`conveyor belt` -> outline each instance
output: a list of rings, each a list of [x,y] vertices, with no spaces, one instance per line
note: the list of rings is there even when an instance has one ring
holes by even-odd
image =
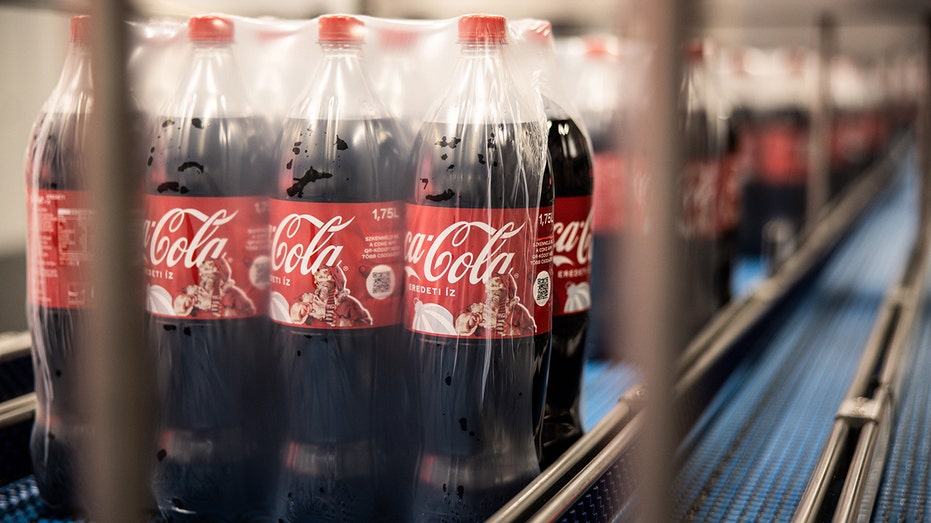
[[[742,363],[723,385],[714,403],[686,440],[681,453],[682,466],[674,490],[674,519],[689,521],[779,521],[790,520],[831,429],[835,413],[850,384],[886,290],[905,263],[916,225],[915,188],[914,176],[902,175],[871,209],[796,303],[763,330],[752,349],[754,355]]]
[[[586,362],[583,375],[583,389],[581,399],[581,413],[583,429],[588,432],[614,407],[625,392],[631,387],[638,383],[639,376],[635,367],[631,364],[623,362],[613,362],[602,360],[591,360]]]
[[[876,522],[905,521],[931,521],[931,444],[931,359],[931,303],[927,302],[918,319],[916,331],[908,353],[901,396],[897,410],[883,476],[875,504],[872,520]],[[926,296],[931,292],[931,283],[923,289]]]

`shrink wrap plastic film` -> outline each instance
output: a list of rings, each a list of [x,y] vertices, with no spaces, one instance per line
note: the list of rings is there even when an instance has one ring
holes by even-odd
[[[539,474],[543,410],[551,344],[553,292],[553,181],[545,172],[548,130],[536,59],[520,25],[491,15],[468,15],[450,20],[412,21],[330,15],[308,20],[261,19],[212,14],[189,19],[128,20],[133,43],[128,62],[132,98],[139,121],[138,171],[145,237],[147,341],[146,353],[156,359],[158,432],[152,436],[153,495],[158,511],[174,520],[257,521],[483,520]],[[74,460],[85,444],[77,434],[94,434],[81,420],[75,392],[87,378],[69,358],[82,350],[80,332],[91,294],[84,271],[94,255],[77,249],[87,237],[77,228],[92,210],[83,202],[82,131],[93,89],[88,72],[80,76],[70,55],[61,81],[37,120],[24,167],[30,188],[30,317],[40,401],[32,448],[40,493],[49,504],[69,511],[83,505],[75,494]],[[52,122],[65,122],[76,131],[52,130]],[[71,52],[88,54],[77,38]]]
[[[90,133],[90,113],[94,99],[89,43],[88,17],[75,17],[72,22],[70,44],[60,79],[38,115],[26,150],[25,165],[27,208],[27,319],[32,335],[32,356],[38,402],[30,449],[37,482],[43,486],[41,493],[44,500],[53,507],[73,507],[77,502],[76,484],[80,457],[89,444],[89,407],[78,402],[79,390],[87,374],[81,357],[89,324],[88,312],[93,294],[89,284],[91,255],[88,237],[89,221],[92,212],[84,166],[84,152]]]
[[[141,145],[135,152],[143,215],[135,226],[143,227],[148,347],[130,347],[156,359],[159,431],[151,439],[153,509],[176,521],[477,521],[487,519],[578,438],[580,345],[590,357],[621,356],[602,352],[616,336],[609,314],[618,309],[605,290],[616,287],[623,259],[611,257],[625,238],[649,232],[644,206],[650,183],[636,129],[647,93],[642,82],[649,49],[607,36],[540,41],[546,22],[479,15],[424,22],[333,14],[305,21],[216,15],[127,21],[133,43],[127,66],[138,127],[127,130]],[[71,44],[60,81],[39,113],[26,150],[28,311],[39,404],[30,448],[41,497],[56,509],[80,509],[75,469],[94,430],[77,393],[91,377],[80,367],[92,297],[88,224],[94,212],[85,193],[84,143],[93,97],[86,17],[74,17]],[[771,225],[798,226],[807,168],[808,84],[778,71],[779,85],[752,68],[755,53],[747,52],[724,84],[749,87],[734,93],[733,128],[707,130],[740,173],[742,251],[765,253]],[[837,157],[853,164],[883,148],[889,133],[864,120]],[[797,78],[808,79],[807,56],[789,54]],[[897,100],[897,127],[905,124],[910,100]],[[560,375],[548,388],[552,356]]]
[[[555,196],[553,208],[553,277],[554,298],[553,309],[553,341],[543,426],[543,465],[547,466],[552,463],[582,435],[582,416],[580,403],[586,339],[588,333],[592,291],[590,282],[593,251],[593,218],[592,197],[594,182],[592,146],[580,115],[566,89],[556,56],[551,24],[543,20],[523,20],[515,23],[537,53],[525,64],[538,72],[547,120],[548,172],[552,174]]]

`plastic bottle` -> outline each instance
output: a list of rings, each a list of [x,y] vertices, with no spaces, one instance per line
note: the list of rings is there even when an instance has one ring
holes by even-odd
[[[506,57],[507,28],[504,17],[469,14],[458,19],[460,53],[449,87],[420,130],[414,149],[414,193],[407,206],[405,323],[417,386],[415,405],[419,405],[418,459],[414,505],[407,519],[475,521],[486,519],[539,473],[534,424],[543,406],[534,402],[533,391],[546,371],[546,351],[534,334],[550,330],[533,311],[550,299],[542,284],[550,284],[533,267],[533,256],[538,248],[537,227],[545,161],[545,117],[539,95],[524,78],[515,78]]]
[[[622,67],[619,44],[616,38],[606,35],[588,35],[580,41],[579,49],[567,48],[565,52],[573,51],[562,59],[563,71],[569,71],[567,87],[589,133],[591,142],[594,185],[599,189],[593,192],[592,207],[592,251],[590,279],[590,306],[585,346],[585,357],[598,360],[613,358],[619,355],[614,342],[617,338],[612,331],[612,312],[619,304],[610,289],[618,287],[623,257],[619,255],[626,235],[636,228],[637,211],[633,207],[634,195],[629,193],[635,182],[629,179],[635,175],[633,165],[635,153],[630,143],[621,144],[622,119],[628,117],[628,108],[623,106],[624,97],[631,91],[632,82]]]
[[[397,121],[373,93],[362,51],[364,24],[357,17],[333,15],[319,18],[319,41],[323,54],[309,87],[287,115],[278,162],[278,182],[269,208],[272,237],[272,284],[271,317],[274,322],[274,346],[281,358],[280,377],[286,388],[287,427],[281,501],[286,521],[369,521],[377,514],[376,480],[389,464],[380,459],[395,450],[380,448],[378,429],[385,423],[398,423],[391,412],[379,412],[380,396],[388,393],[388,383],[399,379],[387,359],[398,347],[401,299],[403,236],[402,182],[407,154]],[[386,485],[386,495],[396,485]]]
[[[750,106],[752,144],[751,149],[751,173],[742,193],[745,213],[741,226],[739,240],[741,253],[748,256],[761,257],[774,271],[795,248],[798,233],[803,223],[809,171],[808,150],[811,121],[809,97],[814,91],[808,69],[808,58],[804,51],[782,48],[772,51],[748,53],[745,59],[747,69],[752,72]]]
[[[81,367],[86,339],[92,292],[89,281],[92,258],[89,241],[90,197],[87,193],[84,155],[94,97],[91,68],[89,16],[76,16],[71,19],[69,48],[58,83],[45,103],[34,125],[25,160],[27,196],[27,316],[32,339],[37,405],[30,447],[33,467],[41,498],[50,506],[65,510],[75,509],[79,503],[77,490],[79,458],[88,443],[90,414],[87,406],[79,402],[79,386],[87,374]]]
[[[728,299],[731,261],[719,212],[721,169],[722,141],[717,133],[717,110],[712,101],[709,87],[706,57],[708,50],[704,42],[697,40],[689,43],[685,49],[685,70],[683,78],[683,106],[681,122],[685,145],[682,173],[679,183],[681,205],[678,223],[679,234],[685,239],[683,249],[685,276],[683,302],[687,304],[683,313],[685,332],[690,336],[698,332]]]
[[[593,178],[592,149],[587,133],[559,84],[556,71],[551,24],[537,19],[522,32],[538,54],[541,88],[548,127],[547,166],[552,175],[555,188],[554,221],[554,279],[553,342],[547,386],[542,438],[544,467],[550,464],[582,436],[580,402],[585,346],[591,302],[590,280],[592,245],[592,206]]]
[[[145,252],[149,349],[157,360],[159,427],[153,487],[160,510],[175,521],[189,519],[220,521],[270,516],[274,485],[277,436],[270,405],[276,402],[267,315],[270,258],[265,175],[272,171],[268,133],[246,98],[232,50],[235,24],[223,16],[199,16],[189,19],[188,31],[193,57],[179,87],[158,116],[145,178]]]

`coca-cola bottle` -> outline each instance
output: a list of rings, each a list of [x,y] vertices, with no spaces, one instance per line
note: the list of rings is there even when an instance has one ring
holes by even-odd
[[[592,194],[592,250],[590,262],[590,307],[585,341],[585,357],[593,359],[617,358],[620,352],[613,330],[613,312],[619,305],[611,290],[619,287],[624,258],[620,253],[627,237],[643,222],[634,206],[635,196],[632,190],[634,186],[636,150],[626,136],[622,146],[623,122],[634,120],[630,117],[631,109],[624,104],[627,98],[634,97],[633,86],[637,80],[621,60],[617,38],[605,35],[589,35],[584,38],[583,54],[563,57],[562,69],[569,72],[567,83],[573,101],[590,136],[593,183],[599,189]]]
[[[59,80],[36,120],[26,153],[25,166],[27,205],[27,317],[32,339],[32,353],[37,399],[36,415],[30,446],[33,468],[41,497],[50,506],[67,510],[77,507],[78,460],[89,444],[89,407],[79,402],[79,388],[88,375],[82,367],[92,295],[89,265],[93,260],[89,242],[89,221],[92,213],[84,163],[94,94],[91,69],[89,16],[76,16],[71,19],[70,45]]]
[[[582,436],[580,402],[588,313],[591,303],[590,280],[592,236],[592,194],[594,185],[591,144],[583,127],[571,113],[570,104],[557,82],[553,52],[552,30],[549,21],[533,21],[523,33],[538,52],[541,87],[548,128],[547,155],[547,169],[552,175],[555,193],[553,237],[554,242],[553,269],[554,306],[552,324],[553,339],[547,387],[542,438],[544,467],[550,464]]]
[[[777,66],[754,75],[751,80],[752,95],[749,100],[751,137],[750,160],[750,172],[742,192],[744,214],[739,238],[741,254],[760,257],[774,270],[795,248],[797,234],[804,219],[809,169],[808,155],[811,120],[808,97],[812,91],[807,57],[804,51],[789,49],[780,49],[763,56]],[[747,70],[757,64],[747,63]]]
[[[715,260],[714,291],[718,306],[723,308],[732,298],[734,293],[733,284],[735,266],[738,255],[738,245],[739,229],[743,215],[741,192],[742,184],[746,174],[745,168],[746,145],[743,140],[739,128],[741,116],[737,114],[730,99],[719,89],[715,89],[716,97],[716,125],[715,134],[720,143],[718,168],[719,172],[716,193],[717,209],[716,213],[718,241],[719,248],[715,251]]]
[[[683,262],[685,277],[682,299],[686,306],[683,310],[685,331],[689,336],[694,335],[710,318],[726,298],[717,295],[718,285],[715,279],[721,275],[715,264],[720,261],[723,237],[718,216],[718,188],[721,175],[720,158],[720,141],[716,134],[716,112],[709,102],[705,57],[706,47],[702,41],[692,41],[685,48],[686,57],[682,91],[683,103],[680,122],[685,142],[682,172],[679,179],[680,209],[677,229],[683,240]]]
[[[270,410],[275,394],[267,315],[269,273],[267,200],[264,177],[272,168],[267,130],[247,100],[232,49],[235,24],[223,16],[196,16],[187,23],[193,56],[179,87],[158,116],[145,179],[145,257],[147,285],[148,344],[157,361],[159,425],[153,488],[160,509],[177,521],[189,517],[217,521],[270,514],[275,476],[276,430]]]
[[[272,245],[272,288],[270,314],[274,324],[274,347],[281,357],[280,378],[284,385],[287,419],[281,500],[287,521],[368,521],[376,515],[376,477],[387,465],[381,458],[396,449],[381,450],[377,431],[383,423],[404,430],[396,412],[377,412],[386,403],[378,403],[380,394],[392,395],[388,383],[401,379],[387,362],[397,348],[400,329],[403,236],[402,175],[405,139],[395,119],[373,93],[362,51],[364,22],[352,16],[324,16],[319,19],[318,37],[323,56],[300,101],[292,107],[286,120],[278,162],[278,181],[270,206]],[[385,485],[384,493],[389,496],[396,485]]]
[[[477,521],[486,518],[514,495],[539,472],[534,421],[540,419],[541,403],[534,402],[534,387],[541,384],[546,372],[548,337],[548,316],[551,282],[547,272],[539,270],[540,255],[552,248],[538,234],[539,213],[545,161],[545,119],[538,91],[526,88],[531,82],[517,83],[506,57],[507,28],[504,17],[469,14],[458,20],[460,54],[448,89],[421,128],[414,149],[415,190],[407,208],[405,323],[418,386],[419,447],[414,505],[408,519]]]

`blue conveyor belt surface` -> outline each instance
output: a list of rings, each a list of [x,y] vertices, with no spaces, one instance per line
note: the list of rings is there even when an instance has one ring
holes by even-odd
[[[886,464],[876,501],[872,520],[876,522],[931,521],[931,437],[931,337],[931,302],[926,300],[923,309],[917,319],[917,326],[909,348],[902,389],[895,415],[892,436],[889,444]],[[931,284],[927,284],[923,290],[926,297],[931,291]]]
[[[590,360],[585,363],[583,378],[583,385],[580,405],[583,430],[589,431],[616,405],[623,394],[638,382],[638,372],[632,364],[624,362],[613,362],[605,360]]]
[[[901,173],[894,184],[867,213],[800,297],[777,321],[770,322],[753,342],[752,356],[743,361],[723,385],[712,405],[686,440],[674,491],[673,519],[680,521],[788,521],[792,516],[830,432],[836,412],[852,380],[886,290],[900,274],[914,237],[917,218],[914,177]]]

